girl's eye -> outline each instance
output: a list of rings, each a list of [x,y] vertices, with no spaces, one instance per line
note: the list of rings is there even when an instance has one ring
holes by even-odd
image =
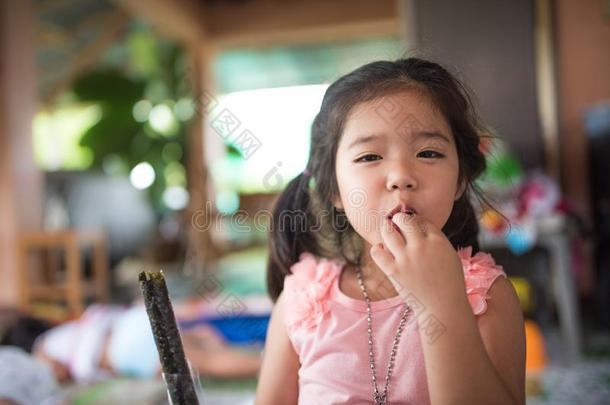
[[[423,151],[418,154],[418,157],[429,158],[440,158],[444,156],[440,153],[430,150],[426,150],[428,151]]]
[[[360,157],[355,160],[355,162],[370,162],[375,161],[380,159],[382,158],[378,155],[374,154],[367,154],[365,155]]]

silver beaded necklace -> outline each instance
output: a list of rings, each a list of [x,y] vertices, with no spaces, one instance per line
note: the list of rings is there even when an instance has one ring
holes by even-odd
[[[405,325],[407,316],[410,311],[410,307],[407,306],[401,318],[396,335],[394,339],[387,370],[383,392],[380,392],[377,383],[376,369],[374,360],[373,341],[372,327],[371,308],[371,302],[363,281],[361,269],[358,268],[357,273],[358,281],[366,302],[367,308],[367,325],[370,366],[372,373],[373,397],[375,405],[386,405],[389,383],[393,369],[397,349],[400,338]]]

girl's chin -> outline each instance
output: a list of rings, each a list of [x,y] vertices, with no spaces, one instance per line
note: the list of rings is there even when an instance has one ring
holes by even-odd
[[[374,237],[376,238],[372,238],[364,239],[364,247],[367,252],[373,247],[371,246],[375,246],[381,243],[383,243],[383,239],[382,241],[381,237]]]

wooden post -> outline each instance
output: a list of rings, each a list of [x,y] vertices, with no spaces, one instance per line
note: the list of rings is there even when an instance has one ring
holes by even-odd
[[[42,206],[43,180],[42,173],[36,166],[33,159],[32,144],[32,120],[36,110],[37,101],[35,63],[33,40],[33,22],[32,1],[5,1],[0,3],[0,145],[0,223],[0,290],[0,305],[15,305],[19,301],[17,265],[17,239],[20,232],[25,230],[40,229],[42,222]]]

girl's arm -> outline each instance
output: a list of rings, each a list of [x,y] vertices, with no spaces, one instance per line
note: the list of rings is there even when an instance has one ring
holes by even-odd
[[[508,280],[500,276],[492,285],[488,293],[492,297],[487,302],[487,311],[475,319],[470,306],[465,296],[454,300],[437,300],[434,304],[427,307],[425,313],[419,320],[421,337],[431,400],[432,404],[455,404],[462,403],[525,404],[525,341],[523,317],[516,293]],[[430,321],[429,313],[435,318],[434,323]]]
[[[300,366],[298,357],[288,337],[283,320],[284,314],[283,294],[280,294],[272,312],[268,329],[262,364],[257,387],[255,405],[286,405],[297,404],[298,396],[298,370]]]
[[[398,213],[391,219],[398,229],[389,223],[381,228],[382,243],[371,248],[371,256],[416,313],[423,350],[426,373],[431,401],[434,405],[477,404],[511,405],[525,404],[524,382],[525,378],[525,333],[522,313],[517,296],[510,282],[504,277],[497,278],[488,291],[487,309],[476,320],[467,297],[463,264],[451,243],[439,228],[422,216]]]

